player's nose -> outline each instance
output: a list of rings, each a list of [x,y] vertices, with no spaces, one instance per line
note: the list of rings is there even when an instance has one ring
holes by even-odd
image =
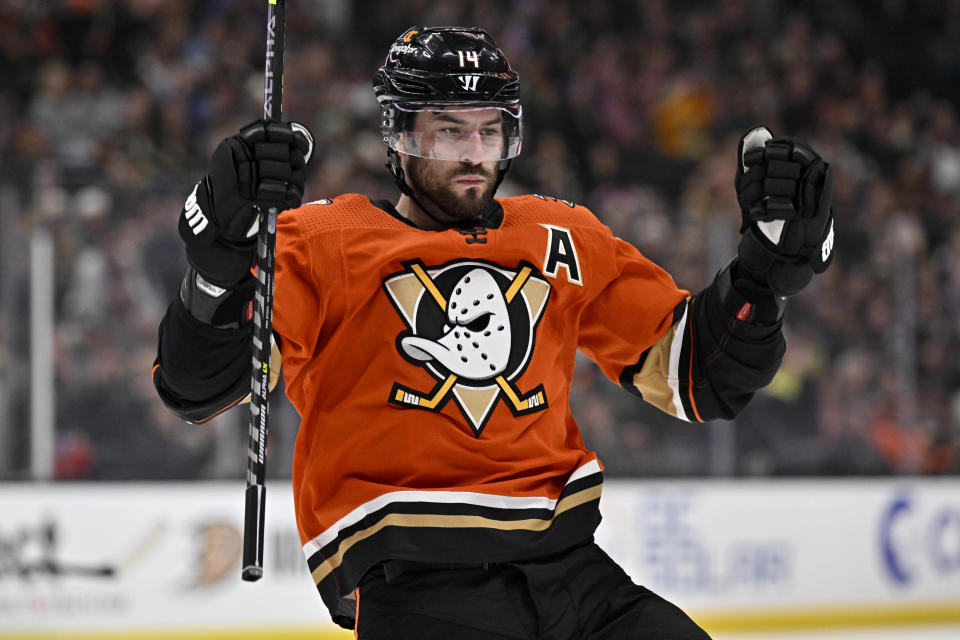
[[[475,164],[482,162],[483,160],[484,147],[482,138],[479,132],[472,132],[465,137],[462,141],[459,150],[460,161],[464,163]]]

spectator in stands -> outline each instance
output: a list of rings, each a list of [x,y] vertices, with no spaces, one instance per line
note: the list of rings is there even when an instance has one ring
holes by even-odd
[[[382,162],[366,72],[401,23],[477,23],[501,35],[530,88],[525,149],[501,192],[541,192],[592,204],[610,226],[693,289],[706,284],[737,241],[726,229],[737,211],[725,149],[749,126],[762,121],[778,133],[807,138],[836,167],[835,206],[841,209],[837,264],[805,295],[792,302],[787,324],[790,359],[772,385],[739,419],[736,462],[727,474],[960,473],[960,363],[947,355],[960,351],[960,82],[960,13],[955,6],[927,0],[909,4],[815,3],[789,10],[777,3],[580,3],[569,0],[495,1],[463,5],[393,1],[386,12],[364,2],[290,3],[284,116],[307,122],[318,137],[308,197],[351,191],[387,196],[393,186]],[[8,72],[0,93],[0,151],[6,161],[0,186],[16,194],[19,207],[4,213],[4,226],[26,240],[34,223],[46,226],[56,240],[58,419],[64,474],[73,477],[178,477],[241,474],[244,429],[232,419],[189,432],[161,413],[140,375],[148,368],[162,291],[173,290],[184,265],[169,262],[177,254],[173,203],[220,138],[257,114],[263,51],[261,6],[237,2],[168,3],[151,2],[15,3],[0,4],[0,62]],[[710,439],[698,428],[643,411],[642,404],[613,400],[585,364],[573,397],[586,440],[608,456],[608,473],[649,475],[704,474],[708,468]],[[6,295],[1,328],[26,315],[26,268],[22,265]],[[26,358],[26,340],[3,340],[0,379],[11,380],[9,368]],[[236,469],[223,462],[224,433],[236,433]],[[178,455],[152,455],[137,442],[176,449],[185,465],[165,468]],[[7,415],[21,415],[23,401],[7,385]],[[603,442],[628,443],[604,452]]]

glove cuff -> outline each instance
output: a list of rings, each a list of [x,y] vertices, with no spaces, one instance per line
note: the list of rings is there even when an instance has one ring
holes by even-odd
[[[231,288],[224,288],[208,282],[192,265],[186,273],[180,287],[179,296],[183,305],[192,316],[201,322],[216,329],[233,329],[242,328],[249,325],[252,319],[252,301],[257,280],[251,275]]]
[[[793,257],[783,256],[753,224],[741,237],[738,247],[738,275],[753,282],[759,287],[778,296],[792,296],[808,285],[814,274],[812,267],[807,259],[799,256]]]
[[[743,269],[739,259],[735,259],[717,274],[715,281],[721,304],[725,312],[736,317],[738,321],[759,325],[772,325],[781,322],[785,310],[786,298],[775,294],[767,287],[740,271],[747,271]]]

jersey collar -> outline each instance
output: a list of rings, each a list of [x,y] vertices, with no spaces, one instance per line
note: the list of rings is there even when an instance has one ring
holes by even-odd
[[[495,197],[493,198],[481,217],[477,220],[473,221],[469,224],[453,225],[448,228],[473,228],[480,227],[493,229],[498,228],[502,224],[504,215],[502,206]],[[408,225],[415,228],[420,228],[398,213],[393,203],[384,199],[373,200],[368,198],[373,205]],[[436,231],[442,231],[446,229],[439,229]]]

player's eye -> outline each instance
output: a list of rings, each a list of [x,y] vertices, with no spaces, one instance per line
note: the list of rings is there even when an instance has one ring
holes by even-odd
[[[488,326],[492,313],[485,313],[472,321],[465,326],[470,330],[476,332],[483,331]]]

